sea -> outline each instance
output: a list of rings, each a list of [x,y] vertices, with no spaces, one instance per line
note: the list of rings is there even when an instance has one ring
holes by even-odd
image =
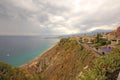
[[[35,58],[39,56],[44,52],[46,51],[57,43],[60,40],[57,38],[47,38],[39,36],[0,36],[0,62],[4,62],[9,64],[13,66],[13,67],[17,67],[25,64],[29,62]]]

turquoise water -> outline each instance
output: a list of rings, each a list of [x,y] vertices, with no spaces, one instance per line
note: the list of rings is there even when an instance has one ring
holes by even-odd
[[[32,37],[27,37],[23,36],[25,37],[19,36],[20,37],[16,36],[0,36],[0,61],[5,62],[12,65],[13,66],[20,66],[25,64],[38,56],[42,54],[40,53],[42,53],[47,50],[56,43],[58,42],[58,39],[46,39],[39,37],[34,37],[36,36]]]

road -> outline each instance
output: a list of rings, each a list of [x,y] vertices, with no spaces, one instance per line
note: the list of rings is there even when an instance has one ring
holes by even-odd
[[[85,48],[92,51],[97,55],[95,56],[101,57],[99,56],[103,56],[102,51],[99,51],[94,48],[93,48],[86,44],[82,43],[80,43],[77,39],[77,43],[81,45]]]

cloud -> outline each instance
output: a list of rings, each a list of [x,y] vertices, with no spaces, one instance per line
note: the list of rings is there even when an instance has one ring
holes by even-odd
[[[57,35],[65,34],[82,33],[87,31],[88,32],[98,29],[102,29],[105,30],[107,29],[112,30],[119,26],[120,24],[120,10],[120,1],[118,0],[89,0],[91,1],[85,0],[43,0],[45,1],[39,0],[19,0],[21,1],[13,0],[1,0],[0,3],[0,35],[44,35],[50,34]]]
[[[10,1],[14,6],[22,8],[26,10],[28,10],[32,11],[30,10],[34,11],[38,10],[38,8],[34,2],[32,1],[34,0],[19,0],[21,1],[14,0],[10,0]]]

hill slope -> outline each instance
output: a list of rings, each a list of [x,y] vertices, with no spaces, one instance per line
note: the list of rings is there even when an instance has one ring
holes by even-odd
[[[17,68],[12,68],[10,65],[0,62],[0,80],[97,80],[116,80],[120,71],[120,45],[116,46],[117,47],[113,49],[111,54],[105,55],[106,56],[97,57],[94,52],[93,52],[89,49],[84,48],[84,47],[79,44],[78,44],[76,40],[71,40],[68,38],[63,38],[65,39],[61,39],[59,43],[51,49],[38,58],[33,61],[25,66]]]
[[[33,65],[29,65],[26,67],[28,71],[33,74],[38,73],[36,74],[41,74],[42,78],[45,80],[45,79],[50,80],[73,80],[77,77],[79,76],[80,72],[81,72],[85,69],[86,69],[90,66],[92,62],[96,57],[91,51],[83,48],[83,46],[79,45],[77,42],[77,41],[64,38],[65,39],[60,40],[60,41],[54,48],[50,50],[46,53],[42,55],[39,59],[34,62],[37,63]]]

